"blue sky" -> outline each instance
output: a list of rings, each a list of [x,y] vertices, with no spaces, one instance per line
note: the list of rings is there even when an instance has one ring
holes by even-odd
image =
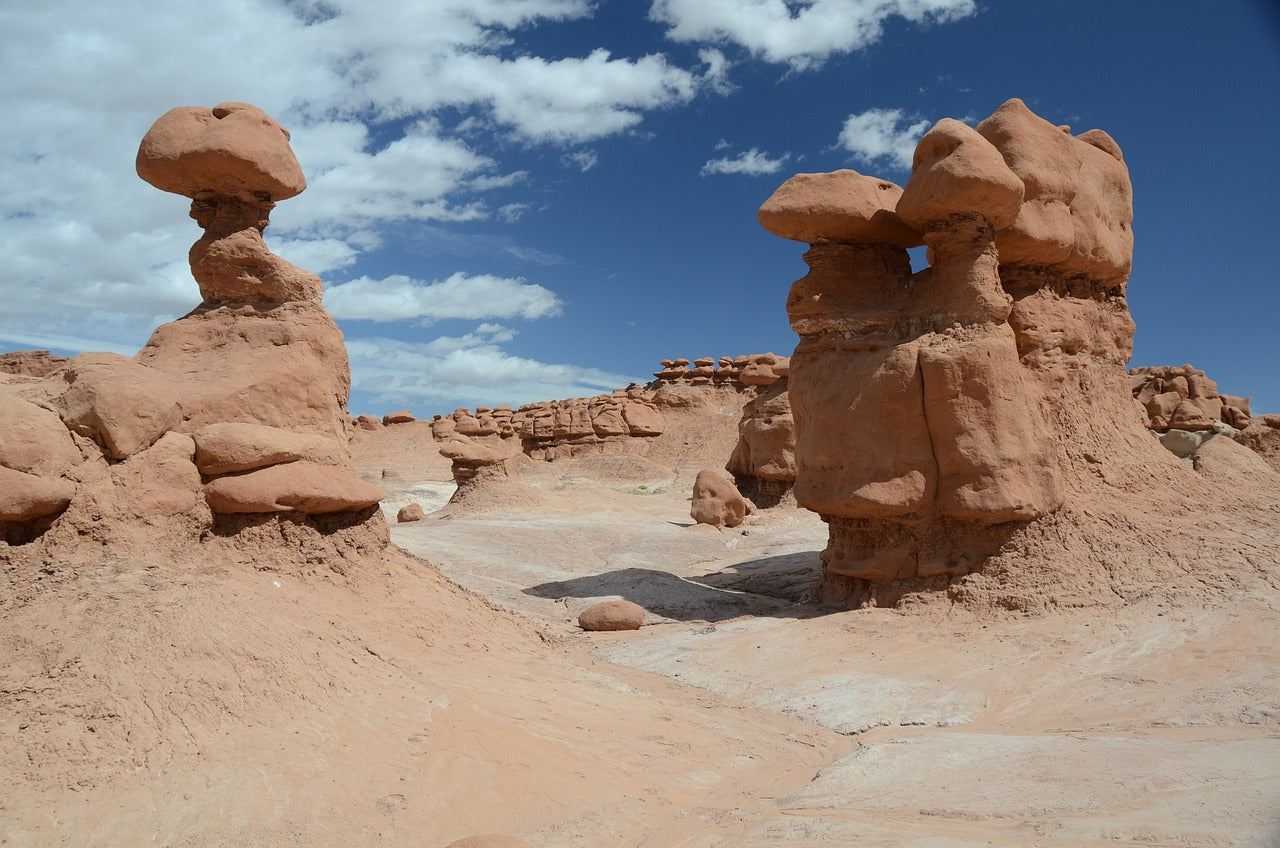
[[[1280,184],[1280,11],[1270,2],[917,0],[612,0],[437,0],[386,7],[361,1],[166,3],[53,1],[0,8],[0,84],[7,117],[0,136],[1,349],[137,351],[155,324],[181,316],[200,300],[186,266],[186,250],[199,234],[183,198],[153,190],[132,172],[137,143],[151,122],[170,107],[242,100],[262,106],[288,127],[311,187],[277,207],[267,237],[274,250],[326,279],[326,302],[346,334],[353,367],[352,413],[380,413],[407,406],[420,416],[468,406],[590,395],[648,376],[660,359],[792,350],[784,305],[790,282],[804,273],[803,246],[771,236],[756,223],[755,209],[791,173],[850,167],[904,184],[915,139],[942,116],[976,122],[1015,95],[1052,122],[1108,130],[1124,150],[1135,188],[1135,258],[1129,293],[1138,328],[1133,365],[1195,363],[1231,394],[1253,394],[1255,411],[1280,411],[1273,340],[1280,302],[1273,251]]]

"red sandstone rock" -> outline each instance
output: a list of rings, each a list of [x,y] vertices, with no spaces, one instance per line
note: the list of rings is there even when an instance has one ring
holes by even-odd
[[[411,423],[417,420],[407,408],[396,412],[389,413],[383,416],[382,421],[383,425]]]
[[[305,177],[289,145],[289,134],[274,119],[258,108],[245,103],[227,102],[211,109],[203,107],[176,107],[158,119],[144,137],[139,148],[136,166],[140,177],[160,189],[194,198],[204,191],[253,201],[262,195],[273,201],[291,198],[306,188]]]
[[[406,505],[397,512],[397,521],[403,523],[417,521],[421,520],[425,518],[425,512],[421,504],[415,502]]]
[[[954,215],[979,215],[997,230],[1013,224],[1023,200],[1023,183],[1006,165],[999,151],[973,129],[956,120],[944,118],[925,134],[915,150],[911,177],[896,206],[898,217],[921,232],[944,229],[946,220]]]
[[[65,357],[55,356],[46,350],[27,350],[0,354],[0,373],[42,377],[52,373],[68,361]]]
[[[349,458],[345,447],[325,437],[295,432],[258,424],[240,423],[222,423],[205,426],[193,434],[196,447],[195,460],[202,474],[212,476],[240,472],[303,459],[330,465],[343,465]]]
[[[59,478],[38,476],[0,466],[0,522],[27,522],[55,514],[65,509],[75,495],[76,487],[72,482]]]
[[[384,495],[382,490],[362,480],[353,469],[298,460],[237,475],[220,477],[205,486],[205,495],[210,508],[217,513],[262,513],[295,511],[310,514],[357,511],[376,505]]]
[[[579,627],[587,631],[607,631],[638,630],[643,625],[646,611],[637,604],[626,600],[610,600],[591,605],[578,616]]]
[[[760,208],[758,218],[763,227],[774,234],[797,241],[815,243],[831,241],[894,245],[906,248],[922,244],[921,235],[901,220],[894,210],[903,189],[892,183],[845,169],[827,173],[797,174],[782,184]]]
[[[730,481],[713,469],[704,469],[698,473],[694,483],[691,510],[691,516],[697,523],[713,525],[719,527],[737,527],[751,511],[751,506]]]
[[[0,395],[0,465],[14,470],[47,477],[58,477],[81,463],[83,458],[66,427],[55,412],[9,395]]]
[[[1020,99],[1010,99],[976,129],[999,150],[1012,172],[1024,182],[1025,195],[1016,220],[996,236],[1001,264],[1056,268],[1063,275],[1082,275],[1097,280],[1104,289],[1122,286],[1128,275],[1132,258],[1132,188],[1119,146],[1101,130],[1093,130],[1074,138],[1031,112]]]
[[[786,377],[779,379],[759,396],[747,404],[739,424],[739,439],[726,465],[726,469],[733,475],[737,488],[758,506],[772,506],[792,488],[796,475],[795,446],[795,425],[788,392],[788,382]]]
[[[166,375],[120,355],[109,353],[87,353],[76,357],[67,364],[62,373],[68,388],[53,402],[63,420],[74,431],[95,440],[112,459],[123,459],[150,446],[166,432],[177,427],[182,420],[183,410],[173,383]]]

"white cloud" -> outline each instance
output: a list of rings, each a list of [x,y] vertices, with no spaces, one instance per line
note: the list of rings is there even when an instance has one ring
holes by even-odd
[[[595,151],[589,150],[573,151],[561,157],[561,163],[567,167],[575,167],[584,173],[590,170],[598,164],[598,155]]]
[[[768,61],[787,64],[797,71],[821,66],[830,56],[856,51],[877,42],[882,34],[884,20],[896,15],[915,23],[946,22],[972,15],[976,10],[975,0],[654,0],[649,18],[669,26],[667,37],[682,42],[733,43]]]
[[[738,174],[755,176],[776,173],[791,158],[789,153],[774,159],[754,147],[736,156],[710,160],[704,164],[700,172],[703,177],[712,174]],[[718,144],[716,149],[720,149]]]
[[[700,61],[708,67],[701,77],[702,84],[721,96],[731,94],[736,88],[727,76],[732,64],[720,50],[709,48],[702,48],[698,53]]]
[[[560,314],[561,303],[554,293],[539,285],[527,283],[523,279],[456,273],[441,281],[425,282],[397,274],[378,281],[366,276],[326,289],[324,304],[336,318],[367,320],[382,322],[420,319],[427,322],[443,319],[519,318],[536,319]]]
[[[848,116],[839,136],[837,144],[852,154],[854,158],[867,165],[886,163],[902,169],[910,169],[915,149],[920,139],[931,125],[929,120],[917,120],[910,122],[901,109],[880,109],[876,108]]]
[[[633,378],[592,368],[546,362],[510,355],[496,343],[505,340],[500,333],[490,333],[487,340],[479,327],[475,333],[459,338],[416,343],[386,338],[349,339],[347,344],[354,381],[372,404],[430,406],[444,401],[488,405],[506,403],[516,406],[534,401],[600,394],[625,385]]]
[[[379,228],[389,221],[452,222],[516,214],[523,197],[487,202],[485,191],[518,189],[529,177],[498,162],[482,136],[466,136],[466,125],[503,133],[517,145],[587,141],[634,129],[648,112],[687,102],[706,84],[700,70],[678,68],[661,55],[617,59],[601,49],[582,56],[511,55],[512,28],[561,22],[592,14],[589,0],[438,0],[398,5],[393,12],[363,0],[241,0],[232,4],[178,4],[157,15],[153,3],[136,0],[97,2],[0,3],[0,100],[5,103],[6,129],[0,137],[0,249],[7,267],[0,279],[0,330],[73,338],[97,337],[117,346],[140,346],[157,320],[170,320],[198,303],[198,292],[185,267],[186,250],[200,233],[187,216],[188,200],[150,188],[132,170],[138,142],[149,125],[172,106],[242,100],[258,104],[286,125],[310,185],[304,198],[278,205],[267,237],[288,258],[317,272],[351,267],[385,242]],[[584,153],[577,161],[584,171],[595,161]]]

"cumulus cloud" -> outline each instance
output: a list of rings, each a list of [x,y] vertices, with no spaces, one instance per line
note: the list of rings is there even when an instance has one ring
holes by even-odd
[[[0,134],[0,248],[7,270],[0,278],[0,331],[87,342],[126,347],[141,345],[154,323],[179,316],[199,300],[183,260],[198,231],[186,215],[188,200],[147,187],[132,172],[138,141],[151,122],[173,105],[245,100],[261,106],[291,130],[293,145],[310,183],[305,199],[278,205],[268,239],[288,258],[319,272],[349,268],[385,242],[381,227],[390,222],[455,222],[518,215],[522,198],[491,195],[521,189],[528,176],[493,158],[516,146],[579,143],[631,130],[651,111],[687,102],[712,81],[698,68],[679,68],[662,55],[615,57],[602,49],[573,57],[517,54],[510,50],[517,28],[572,20],[592,14],[589,0],[445,0],[397,6],[394,12],[362,0],[245,0],[232,4],[182,4],[155,15],[154,4],[138,0],[91,4],[53,0],[1,5],[0,97],[6,105],[6,132]],[[468,125],[505,135],[508,146],[497,153],[465,132]],[[577,163],[585,171],[595,160],[584,153]]]
[[[700,171],[701,176],[713,174],[738,174],[755,176],[776,173],[790,158],[789,152],[777,158],[769,158],[767,154],[754,147],[736,156],[710,160],[706,162]]]
[[[516,406],[538,400],[599,394],[629,383],[632,377],[569,364],[549,363],[512,355],[499,346],[505,334],[491,329],[486,333],[483,326],[467,336],[417,343],[387,338],[349,339],[347,345],[353,373],[353,384],[360,388],[352,403],[352,411],[360,411],[363,404],[378,406],[434,406],[443,401],[491,405],[506,403]]]
[[[977,10],[974,0],[654,0],[650,12],[651,19],[668,26],[667,36],[675,41],[734,44],[767,61],[786,64],[799,71],[821,66],[830,56],[852,52],[879,41],[885,20],[896,15],[914,23],[947,22],[969,16]]]
[[[378,281],[365,276],[343,284],[329,287],[324,294],[324,304],[336,318],[385,322],[407,320],[433,321],[443,319],[521,318],[529,320],[556,315],[561,312],[561,302],[553,292],[539,285],[527,283],[523,278],[506,278],[489,275],[469,275],[458,272],[441,281],[425,282],[397,274]]]
[[[901,109],[884,109],[874,108],[848,117],[839,135],[838,145],[853,155],[856,160],[871,166],[884,163],[903,169],[910,169],[915,149],[920,139],[932,124],[929,120],[910,120]]]

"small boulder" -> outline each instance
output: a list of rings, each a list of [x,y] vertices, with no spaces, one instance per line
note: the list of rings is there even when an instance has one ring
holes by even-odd
[[[691,516],[697,523],[713,525],[719,527],[737,527],[753,509],[748,501],[741,495],[733,483],[713,469],[704,469],[698,473],[693,489]]]
[[[397,513],[397,521],[401,523],[417,521],[421,520],[425,518],[425,513],[422,506],[418,502],[413,502],[401,508]]]
[[[585,609],[578,617],[579,626],[585,631],[606,631],[637,630],[643,625],[646,612],[643,607],[630,601],[620,599],[600,602]]]

